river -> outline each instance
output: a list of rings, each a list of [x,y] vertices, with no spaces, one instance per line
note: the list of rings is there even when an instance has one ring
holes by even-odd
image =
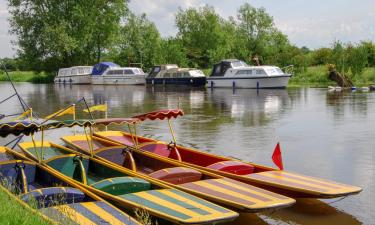
[[[272,166],[271,156],[276,143],[280,142],[285,169],[287,170],[359,186],[364,189],[362,193],[337,201],[337,199],[321,201],[313,200],[299,200],[295,206],[273,212],[266,212],[258,214],[243,214],[235,221],[229,224],[357,224],[375,224],[375,92],[329,92],[325,89],[299,88],[283,90],[260,90],[198,89],[167,87],[123,86],[100,86],[82,85],[72,86],[19,83],[15,85],[23,99],[37,112],[42,115],[47,115],[83,97],[91,104],[109,103],[109,117],[125,117],[153,110],[181,107],[186,115],[173,121],[173,125],[178,143],[214,153]],[[167,141],[171,140],[167,122],[144,122],[139,129],[142,135]],[[11,101],[1,105],[1,113],[11,114],[22,110],[14,97]],[[2,99],[14,93],[8,83],[0,83],[0,98]],[[56,140],[63,134],[69,134],[72,130],[61,132],[53,132],[46,137]],[[82,111],[83,105],[79,102],[77,109],[77,118],[89,118]],[[104,113],[94,113],[94,117],[104,117]],[[6,143],[4,138],[1,143]]]

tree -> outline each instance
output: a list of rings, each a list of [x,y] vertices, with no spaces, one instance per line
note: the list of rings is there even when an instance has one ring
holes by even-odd
[[[187,57],[190,61],[190,65],[196,67],[198,66],[206,68],[210,65],[224,58],[230,51],[230,33],[226,32],[229,28],[229,24],[215,12],[214,8],[206,5],[197,9],[195,8],[190,8],[186,10],[179,9],[176,15],[176,19],[175,20],[178,30],[177,38],[180,38],[186,50]]]
[[[237,54],[237,58],[241,58],[250,61],[253,56],[257,55],[263,63],[284,65],[289,63],[277,58],[279,57],[283,58],[282,53],[288,53],[288,49],[292,47],[289,43],[288,38],[275,27],[272,17],[266,12],[264,8],[255,8],[246,2],[245,4],[240,7],[237,14],[237,20],[233,20],[236,25],[236,32],[235,51]]]
[[[163,61],[165,63],[172,64],[176,64],[180,66],[181,67],[187,67],[188,65],[188,61],[185,47],[183,45],[182,40],[177,38],[170,37],[162,40],[161,49]]]
[[[137,16],[131,13],[126,17],[125,24],[121,28],[121,32],[118,41],[114,50],[114,55],[115,61],[121,64],[125,65],[131,63],[141,63],[144,68],[149,68],[156,64],[161,63],[161,38],[159,33],[154,23],[148,20],[145,14]]]
[[[121,18],[127,13],[127,1],[119,0],[86,0],[68,1],[46,0],[33,1],[31,0],[9,0],[9,9],[11,16],[10,20],[11,28],[10,32],[17,36],[18,53],[21,59],[30,65],[33,70],[55,70],[60,67],[84,64],[89,64],[100,61],[103,52],[112,45],[114,38],[118,33]]]

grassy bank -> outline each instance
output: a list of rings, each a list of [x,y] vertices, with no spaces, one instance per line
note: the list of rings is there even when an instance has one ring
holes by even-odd
[[[8,72],[13,82],[22,82],[41,83],[49,83],[53,82],[54,76],[43,72],[39,73],[32,71],[11,71],[13,72]],[[0,81],[8,81],[8,79],[6,75],[2,70],[0,73]]]
[[[336,83],[328,79],[328,72],[326,66],[316,66],[312,67],[308,67],[305,72],[296,73],[290,80],[288,87],[319,87],[336,86]],[[366,68],[362,74],[352,77],[355,86],[359,87],[363,86],[367,86],[375,84],[375,68],[371,67],[372,68]]]
[[[30,209],[21,204],[16,200],[14,196],[9,195],[3,188],[0,188],[0,224],[6,224],[13,225],[24,224],[43,225],[47,225],[52,224],[34,212]]]

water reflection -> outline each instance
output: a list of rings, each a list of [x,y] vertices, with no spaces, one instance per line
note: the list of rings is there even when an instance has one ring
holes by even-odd
[[[179,144],[197,148],[217,154],[229,156],[272,166],[271,155],[275,144],[280,140],[282,148],[284,164],[288,170],[310,175],[357,185],[363,187],[364,191],[359,195],[350,197],[331,205],[310,200],[298,201],[297,205],[274,213],[268,212],[261,214],[243,214],[231,224],[359,224],[374,224],[375,174],[375,155],[373,151],[375,131],[372,126],[375,122],[375,93],[347,92],[330,93],[323,89],[249,90],[215,89],[151,86],[103,86],[79,85],[75,86],[39,85],[21,83],[16,86],[29,105],[45,116],[73,102],[82,97],[86,98],[89,104],[99,104],[107,101],[110,109],[109,117],[124,117],[157,109],[181,107],[185,112],[185,116],[172,122]],[[166,121],[143,122],[138,131],[143,135],[170,142],[171,138]],[[16,100],[12,100],[8,105],[2,107],[0,113],[9,112],[21,112]],[[11,91],[9,84],[0,84],[2,98],[6,98]],[[72,131],[66,130],[48,134],[47,138],[58,141],[58,137]],[[79,105],[78,118],[89,117],[81,111],[83,106]],[[94,117],[103,117],[105,113],[95,112]]]

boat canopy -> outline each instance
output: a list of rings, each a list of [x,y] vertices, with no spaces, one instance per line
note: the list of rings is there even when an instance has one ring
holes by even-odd
[[[183,116],[184,114],[184,112],[180,109],[167,109],[163,110],[160,110],[151,112],[144,114],[134,116],[131,118],[136,118],[142,121],[143,121],[147,119],[154,120],[158,119],[161,120],[167,119],[176,118],[179,116]]]
[[[35,132],[39,129],[39,124],[31,122],[26,121],[22,121],[20,122],[14,122],[0,123],[0,135],[1,137],[5,137],[11,134],[18,136],[18,135],[23,134],[27,135],[31,134]]]
[[[64,121],[56,121],[40,125],[40,128],[44,130],[59,128],[65,127],[69,127],[78,126],[85,127],[94,125],[94,121],[90,120],[66,120]]]
[[[120,66],[112,62],[101,62],[97,64],[96,64],[93,66],[92,75],[101,75],[109,68],[115,68],[120,67]]]
[[[105,119],[98,119],[94,120],[96,126],[97,125],[102,125],[106,126],[111,125],[131,124],[131,125],[136,123],[139,122],[140,122],[140,120],[136,118],[107,118]]]
[[[224,76],[225,72],[230,68],[241,68],[248,67],[248,65],[244,62],[240,60],[234,59],[229,59],[225,60],[222,60],[221,62],[214,65],[210,76]]]

